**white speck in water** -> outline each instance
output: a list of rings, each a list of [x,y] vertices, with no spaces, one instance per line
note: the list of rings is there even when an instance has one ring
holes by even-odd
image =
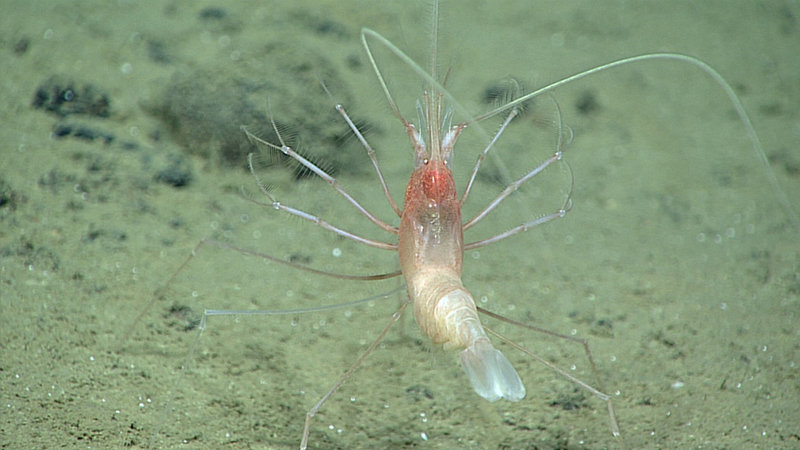
[[[333,256],[338,258],[339,257],[343,254],[342,253],[341,249],[337,247],[332,250],[332,254]]]
[[[482,295],[480,299],[481,303],[486,304],[488,301],[488,296],[484,296],[486,295],[483,296]]]
[[[476,260],[480,258],[480,252],[476,251],[475,251],[471,253],[471,257]]]
[[[425,432],[421,432],[420,435],[421,439],[425,441],[429,440],[428,439],[427,434]]]
[[[680,381],[677,381],[671,384],[671,386],[672,389],[679,389],[684,387],[685,385],[685,383]]]
[[[720,306],[720,309],[724,311],[727,310],[727,304],[724,302],[722,302]]]
[[[125,75],[130,75],[133,71],[133,67],[131,63],[127,62],[123,63],[120,69],[122,74]]]
[[[701,243],[704,242],[705,242],[706,238],[705,234],[703,233],[698,233],[696,236],[696,240]]]

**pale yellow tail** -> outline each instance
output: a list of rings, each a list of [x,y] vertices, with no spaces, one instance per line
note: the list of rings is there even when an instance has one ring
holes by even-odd
[[[460,356],[461,364],[475,391],[484,398],[492,402],[504,398],[511,401],[518,401],[524,398],[526,394],[525,388],[519,376],[507,358],[498,350],[494,348],[488,338],[483,337],[475,340],[471,345],[461,352]]]

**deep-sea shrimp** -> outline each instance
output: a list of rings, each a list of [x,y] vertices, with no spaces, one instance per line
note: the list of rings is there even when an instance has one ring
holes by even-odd
[[[482,161],[509,124],[520,112],[515,102],[496,111],[508,110],[507,119],[481,154],[464,193],[459,199],[451,169],[454,147],[461,132],[469,126],[469,121],[452,125],[453,108],[446,107],[443,100],[452,98],[437,80],[436,46],[438,27],[438,4],[434,4],[433,16],[433,43],[429,73],[423,70],[406,55],[378,33],[368,29],[362,30],[361,41],[395,116],[403,123],[414,151],[414,169],[405,190],[403,209],[399,208],[390,193],[372,148],[340,104],[336,108],[368,152],[390,205],[400,218],[400,227],[394,227],[371,214],[343,189],[333,177],[286,145],[273,120],[272,127],[281,144],[270,143],[243,129],[251,141],[289,156],[326,181],[362,214],[379,227],[397,236],[397,243],[374,241],[339,228],[319,218],[281,203],[259,182],[262,193],[270,200],[261,204],[299,217],[342,236],[374,247],[398,252],[408,296],[376,341],[307,414],[300,449],[307,448],[311,421],[324,403],[374,349],[409,304],[413,305],[414,316],[422,331],[436,344],[461,349],[461,365],[476,393],[491,402],[503,399],[517,402],[526,396],[524,384],[507,358],[493,346],[478,317],[478,307],[461,279],[465,248],[474,249],[525,231],[532,227],[564,216],[571,206],[570,196],[558,210],[515,227],[505,232],[483,240],[464,244],[464,231],[480,221],[524,183],[561,158],[566,142],[559,141],[556,152],[542,163],[508,185],[498,197],[471,219],[462,222],[461,207],[467,199]],[[368,42],[370,38],[376,39],[412,67],[428,83],[418,107],[421,125],[417,126],[402,116],[374,58]],[[573,377],[544,360],[540,361],[587,389],[607,403],[612,433],[617,438],[620,434],[610,396]],[[588,346],[584,343],[589,361],[594,365]],[[251,154],[250,169],[257,181]],[[565,130],[559,130],[560,138]]]
[[[482,115],[452,125],[454,113],[470,117],[448,92],[436,71],[436,48],[432,50],[429,69],[423,69],[383,36],[369,29],[363,29],[361,39],[371,65],[395,115],[403,124],[414,150],[414,170],[407,185],[402,209],[392,198],[372,147],[340,104],[336,108],[367,151],[390,205],[400,218],[400,226],[394,226],[372,214],[344,189],[333,176],[288,146],[273,122],[278,142],[268,142],[245,130],[252,142],[289,156],[325,181],[363,215],[384,231],[397,236],[397,242],[383,242],[364,237],[332,224],[321,218],[279,202],[256,175],[251,158],[250,167],[267,201],[252,200],[266,207],[282,211],[308,221],[348,239],[381,249],[398,252],[408,295],[385,328],[363,354],[307,413],[300,448],[307,446],[313,418],[323,405],[379,344],[410,303],[419,327],[434,343],[461,350],[461,364],[474,390],[489,401],[504,399],[518,401],[525,397],[525,385],[507,358],[494,347],[478,317],[480,310],[461,280],[464,251],[481,247],[525,231],[533,227],[565,216],[572,206],[570,195],[559,208],[544,216],[525,222],[492,237],[473,242],[464,242],[464,232],[485,218],[518,188],[561,158],[569,140],[569,132],[561,129],[557,146],[552,156],[517,179],[509,182],[505,190],[473,217],[462,221],[461,210],[469,195],[482,162],[526,101],[574,81],[608,69],[647,60],[672,60],[696,66],[716,81],[728,95],[748,134],[759,157],[766,164],[758,139],[740,102],[728,83],[713,69],[702,61],[685,55],[666,53],[648,54],[615,61],[574,75],[512,100]],[[415,125],[402,116],[370,48],[376,42],[409,66],[426,84],[419,107],[420,121]],[[498,114],[507,114],[506,119],[483,150],[459,199],[451,170],[454,146],[464,130]],[[542,360],[546,364],[607,403],[612,434],[618,437],[620,433],[610,396]],[[305,270],[309,269],[265,254],[233,247],[220,242],[205,240],[201,244],[209,243]],[[207,310],[203,317],[202,330],[209,315],[253,314],[257,312]],[[438,11],[434,4],[433,39],[435,48]],[[399,275],[391,274],[351,278],[357,279],[377,279]],[[588,358],[594,366],[588,347],[584,344]]]

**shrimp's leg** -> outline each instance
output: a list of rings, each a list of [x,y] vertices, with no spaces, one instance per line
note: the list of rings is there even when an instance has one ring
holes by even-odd
[[[471,219],[465,222],[462,227],[464,231],[476,224],[484,218],[519,188],[523,184],[543,171],[555,162],[562,160],[563,154],[573,139],[572,130],[564,124],[562,112],[558,103],[553,99],[556,114],[555,121],[557,128],[557,135],[556,150],[552,156],[524,175],[511,183],[491,202]],[[563,217],[571,205],[572,186],[570,186],[569,193],[563,207],[557,212],[544,217],[533,220],[505,232],[484,240],[467,244],[465,250],[480,247],[527,230],[532,227],[559,217]],[[462,197],[461,202],[463,204],[485,156],[513,118],[517,115],[519,106],[514,106],[506,119],[490,143],[479,157],[475,166],[466,191]]]
[[[524,183],[541,172],[553,163],[561,160],[563,152],[559,150],[538,166],[523,176],[509,184],[500,194],[473,218],[464,223],[463,230],[466,230],[477,223],[484,218],[502,202],[514,192]],[[498,239],[491,238],[491,242],[510,236],[517,233],[509,234],[503,233],[496,236]],[[467,245],[472,245],[474,249],[475,243]],[[469,249],[465,245],[465,250]],[[520,229],[518,232],[525,231]],[[525,222],[529,224],[532,222]],[[478,246],[486,245],[484,244]]]
[[[336,104],[335,108],[343,117],[352,131],[356,136],[366,150],[369,157],[375,169],[385,195],[390,205],[398,217],[402,216],[402,210],[400,209],[389,191],[388,186],[386,182],[377,159],[376,153],[361,132],[353,122],[341,104]]]
[[[248,197],[244,197],[249,201],[265,207],[283,211],[313,223],[322,228],[333,232],[348,239],[377,248],[396,251],[397,249],[397,244],[389,243],[370,239],[348,231],[331,224],[317,216],[313,215],[301,210],[283,204],[276,199],[273,195],[269,193],[255,173],[252,162],[252,154],[248,154],[248,163],[251,172],[257,182],[262,193],[268,198],[269,202],[264,202]]]
[[[398,217],[402,215],[402,211],[397,204],[389,191],[388,187],[377,159],[376,153],[372,147],[347,113],[343,105],[335,101],[332,95],[325,84],[321,81],[322,86],[329,97],[335,104],[336,111],[341,115],[353,133],[365,149],[369,158],[372,163],[380,182],[386,198],[392,208]]]
[[[144,307],[125,332],[121,341],[121,345],[128,341],[132,332],[156,301],[163,298],[163,293],[167,291],[176,279],[184,270],[204,246],[208,244],[222,248],[235,251],[248,256],[254,256],[267,261],[273,262],[318,275],[347,280],[364,281],[383,280],[400,276],[401,272],[397,271],[388,273],[365,275],[358,275],[330,272],[317,269],[293,262],[262,252],[236,246],[204,237],[198,243],[184,261],[163,285],[154,292],[151,299]]]
[[[271,123],[274,131],[278,137],[281,145],[276,145],[266,141],[256,136],[250,132],[243,126],[241,128],[252,143],[262,145],[274,150],[277,150],[294,159],[328,183],[333,189],[343,197],[363,215],[376,225],[388,232],[394,234],[398,234],[398,228],[388,224],[375,216],[364,208],[360,203],[341,187],[336,179],[313,163],[302,156],[286,144],[275,123],[274,119],[270,116]],[[249,169],[258,182],[262,192],[271,198],[256,176],[251,163]],[[248,162],[253,159],[249,156]]]
[[[529,229],[534,227],[565,216],[572,207],[572,201],[570,196],[560,209],[552,213],[524,223],[499,234],[486,239],[469,243],[464,245],[464,250],[470,250],[482,247],[528,230]]]
[[[610,395],[604,393],[599,377],[597,374],[597,368],[587,340],[559,333],[532,325],[517,321],[489,311],[477,306],[478,312],[513,325],[541,333],[575,342],[582,345],[585,353],[595,377],[599,389],[594,387],[570,374],[547,360],[505,337],[484,324],[483,326],[486,331],[541,363],[572,382],[591,393],[606,403],[609,416],[610,426],[613,435],[624,449],[624,445]]]
[[[393,315],[389,322],[381,333],[364,353],[359,358],[339,379],[321,399],[307,412],[300,446],[301,450],[305,450],[307,447],[310,429],[310,424],[312,419],[323,405],[335,392],[352,374],[375,349],[388,333],[390,329],[399,319],[410,302],[405,301]]]
[[[461,207],[465,204],[473,186],[478,172],[486,156],[513,119],[519,115],[519,107],[513,107],[499,129],[492,138],[478,157],[464,192],[459,202]],[[477,223],[482,217],[490,211],[489,207],[487,207],[474,218],[470,220],[464,225],[464,229]]]
[[[118,345],[118,352],[125,346],[134,330],[158,300],[164,299],[164,295],[205,246],[210,245],[284,265],[318,275],[340,279],[362,281],[384,280],[401,275],[400,271],[380,274],[361,275],[338,273],[324,271],[293,262],[265,253],[232,245],[224,242],[214,240],[206,237],[200,240],[190,253],[165,283],[154,292],[149,302],[144,306],[139,314],[123,334]],[[172,410],[175,393],[185,377],[206,327],[208,316],[237,315],[279,315],[308,313],[359,305],[384,298],[388,298],[405,288],[401,287],[378,295],[343,303],[287,310],[204,310],[203,315],[197,327],[197,333],[181,366],[179,374],[167,396],[166,402],[156,429],[151,437],[148,449],[156,448],[156,442],[161,432],[161,428],[167,421],[168,416]]]

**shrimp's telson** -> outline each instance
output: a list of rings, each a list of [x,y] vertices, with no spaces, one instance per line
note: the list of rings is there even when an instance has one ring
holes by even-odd
[[[460,206],[452,173],[446,162],[451,154],[453,145],[463,125],[445,131],[443,140],[438,139],[438,122],[439,113],[438,96],[426,96],[426,100],[436,99],[429,104],[426,112],[428,125],[427,134],[428,147],[412,124],[406,124],[417,155],[417,166],[406,188],[404,206],[399,233],[398,251],[410,299],[414,306],[415,318],[423,332],[437,344],[442,344],[446,348],[463,348],[460,357],[462,366],[476,392],[489,401],[505,398],[512,401],[518,401],[525,397],[525,389],[519,376],[506,357],[491,344],[479,320],[474,299],[463,285],[461,279],[464,245]]]

